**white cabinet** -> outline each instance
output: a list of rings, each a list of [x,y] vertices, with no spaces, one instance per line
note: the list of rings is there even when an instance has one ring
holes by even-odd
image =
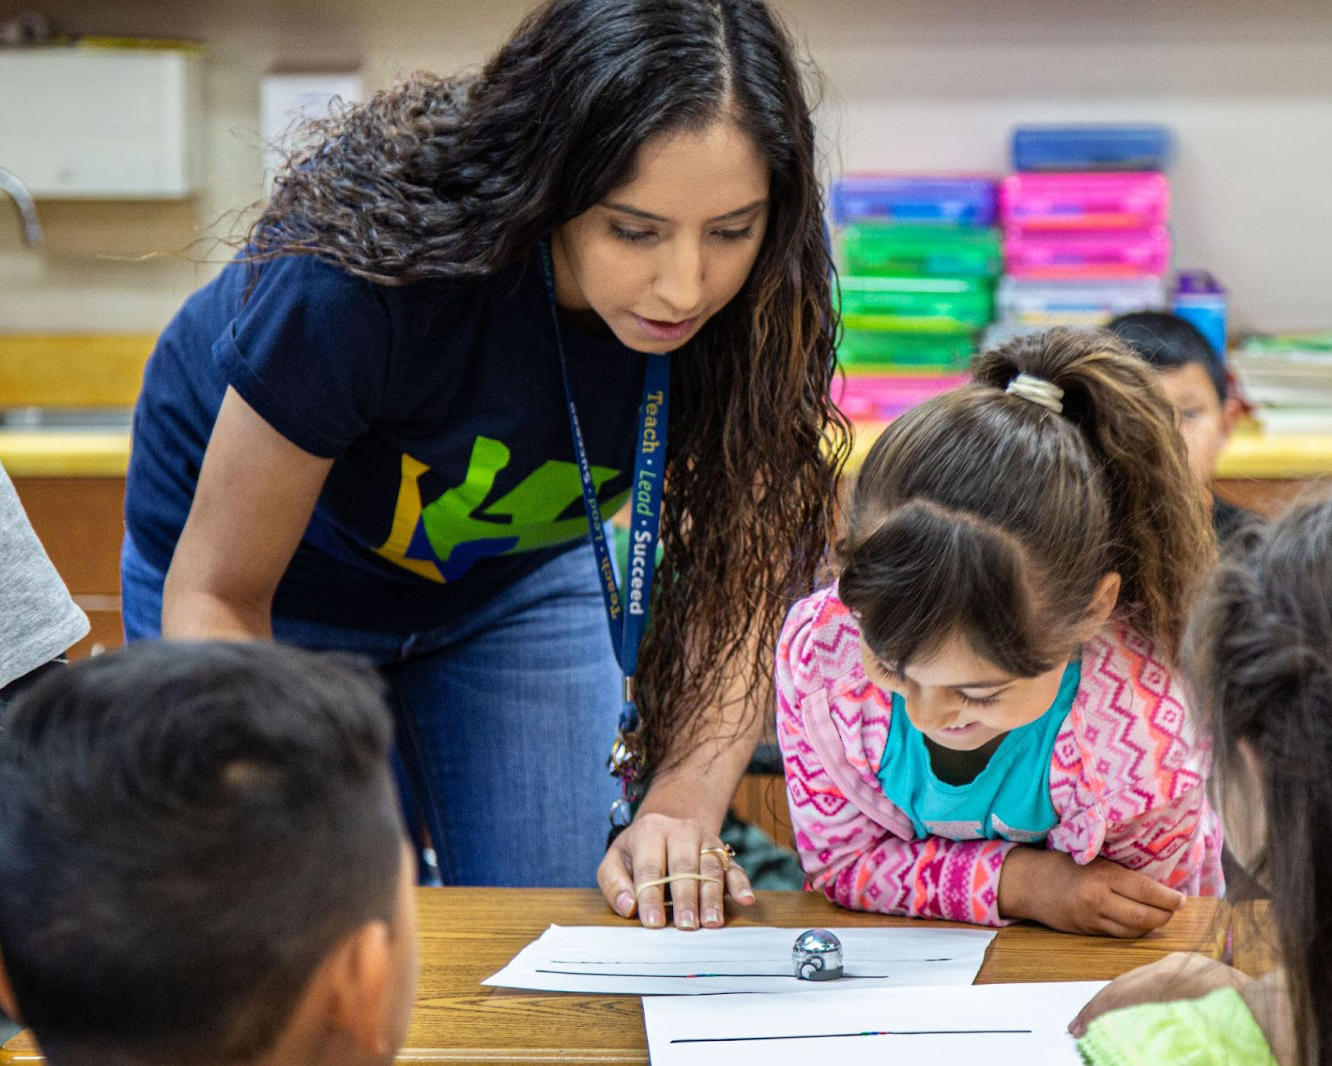
[[[44,47],[0,50],[0,165],[17,175],[35,198],[171,199],[191,196],[201,185],[202,55],[192,50]]]

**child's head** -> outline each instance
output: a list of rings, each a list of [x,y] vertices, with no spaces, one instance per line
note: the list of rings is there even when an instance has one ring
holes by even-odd
[[[1175,407],[1180,431],[1188,450],[1190,466],[1196,480],[1204,486],[1210,485],[1219,453],[1233,428],[1239,413],[1239,403],[1231,393],[1223,360],[1193,324],[1173,314],[1157,311],[1144,311],[1122,315],[1111,321],[1107,328],[1127,343],[1134,352],[1158,371],[1162,386]]]
[[[32,1028],[53,1066],[234,1062],[389,1062],[404,1037],[416,970],[410,863],[388,765],[391,724],[374,674],[356,664],[267,643],[140,644],[51,673],[16,701],[0,724],[0,1000]]]
[[[1303,1062],[1327,1061],[1332,1028],[1332,498],[1296,506],[1268,527],[1247,530],[1234,544],[1197,603],[1188,639],[1190,673],[1213,738],[1214,763],[1211,784],[1233,854],[1272,894],[1281,955],[1290,978],[1298,1011],[1296,1032],[1308,1034],[1325,1049],[1321,1059],[1309,1052]]]
[[[1091,636],[1114,612],[1130,621],[1168,657],[1178,648],[1192,591],[1210,563],[1213,549],[1206,508],[1191,482],[1170,406],[1149,370],[1106,333],[1060,329],[1016,339],[975,359],[972,384],[935,398],[896,419],[874,444],[854,484],[841,551],[840,596],[859,619],[868,664],[903,694],[916,725],[945,747],[970,748],[1040,715],[1051,703],[1063,667],[1077,644]],[[985,728],[947,732],[972,722]]]

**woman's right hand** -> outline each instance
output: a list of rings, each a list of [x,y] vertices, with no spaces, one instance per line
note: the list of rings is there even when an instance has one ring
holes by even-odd
[[[698,820],[640,810],[632,823],[611,844],[597,872],[597,881],[609,905],[624,918],[636,916],[644,927],[657,928],[668,924],[666,905],[667,886],[646,884],[667,876],[683,875],[684,879],[669,886],[673,922],[679,929],[716,928],[725,924],[724,896],[744,907],[753,904],[755,896],[745,871],[735,862],[719,857],[726,847],[716,833],[705,830]]]
[[[1141,873],[1099,857],[1082,866],[1065,853],[1021,845],[1011,850],[1003,863],[998,890],[998,911],[1002,918],[1032,920],[1064,932],[1131,938],[1139,937],[1165,924],[1184,904],[1184,895]]]

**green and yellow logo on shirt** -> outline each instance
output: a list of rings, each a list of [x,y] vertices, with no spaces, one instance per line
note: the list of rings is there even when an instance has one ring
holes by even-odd
[[[546,460],[503,497],[486,506],[499,474],[509,465],[511,452],[502,442],[483,436],[476,438],[464,480],[429,503],[422,503],[419,478],[431,468],[407,454],[402,454],[400,486],[391,530],[385,542],[374,549],[380,556],[409,571],[437,582],[451,581],[465,574],[478,560],[508,553],[531,551],[575,540],[587,533],[587,520],[581,508],[575,517],[560,518],[583,497],[578,468],[572,461]],[[620,471],[595,465],[591,467],[593,480],[598,490]],[[629,496],[627,491],[602,504],[606,515],[614,513]]]

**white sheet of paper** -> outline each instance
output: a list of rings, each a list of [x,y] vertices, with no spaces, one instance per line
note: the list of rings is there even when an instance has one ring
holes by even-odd
[[[845,976],[837,981],[817,982],[798,980],[793,974],[791,950],[802,928],[734,927],[688,931],[634,927],[551,927],[482,984],[535,990],[646,995],[688,995],[755,992],[819,992],[834,989],[954,984],[966,985],[976,978],[994,931],[936,928],[833,928],[843,947]]]
[[[642,1004],[652,1066],[736,1066],[737,1062],[762,1062],[764,1066],[808,1066],[813,1062],[835,1062],[840,1066],[882,1066],[886,1063],[983,1063],[987,1066],[1077,1066],[1082,1062],[1066,1025],[1106,982],[1015,984],[949,987],[848,990],[832,981],[837,993],[812,998],[787,995],[736,995],[705,998],[646,997]]]

